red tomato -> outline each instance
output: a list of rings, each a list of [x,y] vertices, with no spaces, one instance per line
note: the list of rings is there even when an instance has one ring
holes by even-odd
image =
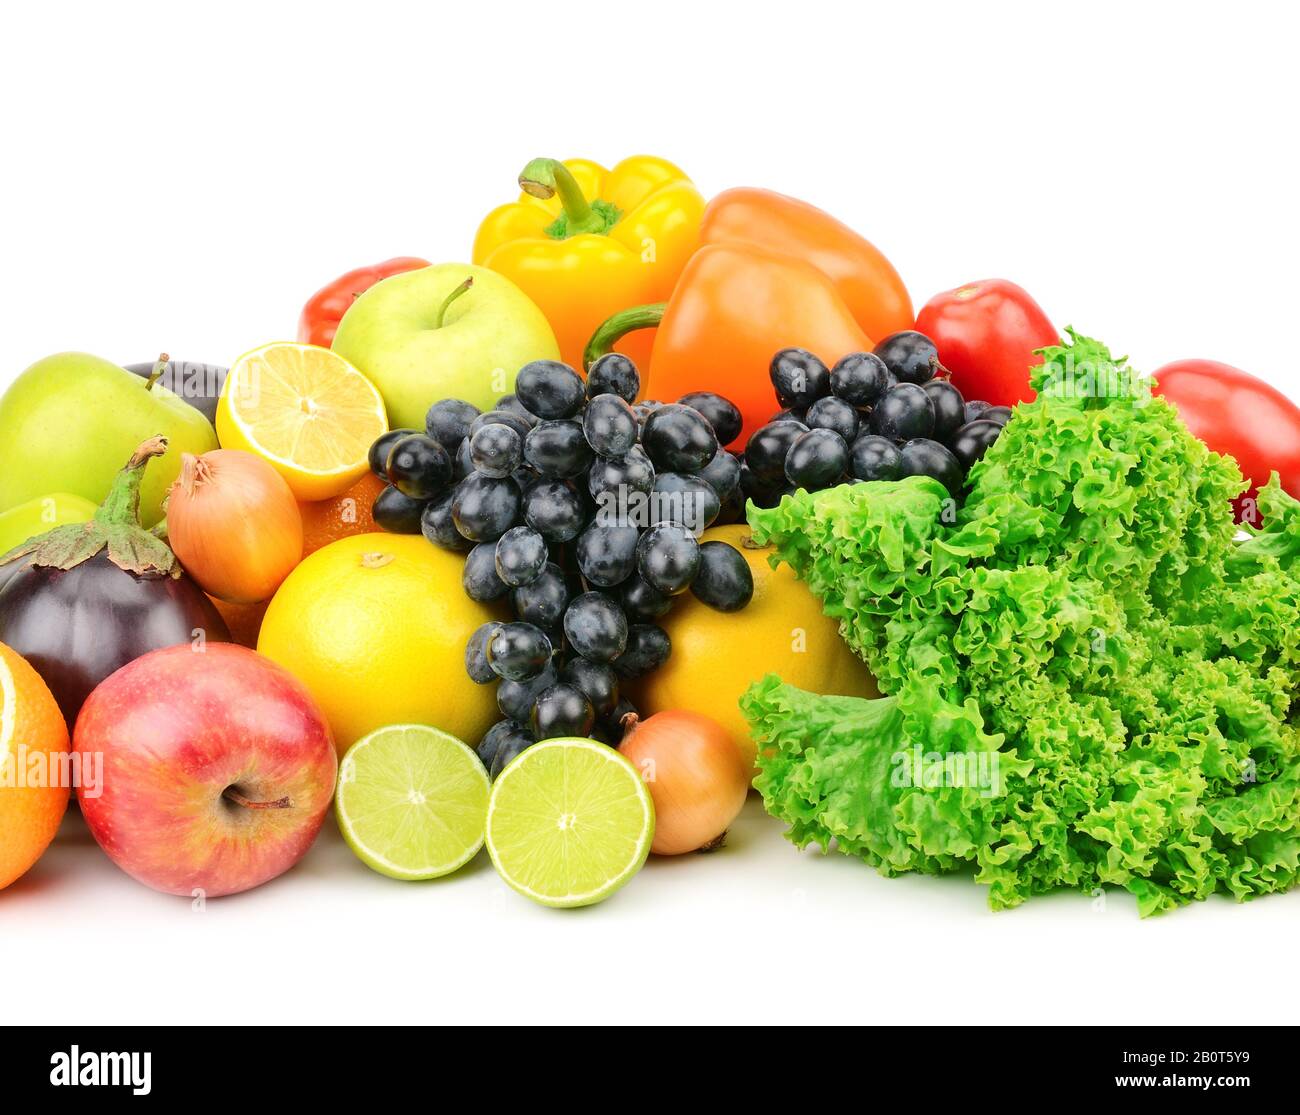
[[[1272,472],[1278,472],[1282,487],[1291,495],[1300,499],[1300,409],[1278,390],[1246,372],[1226,364],[1210,360],[1188,359],[1168,363],[1153,373],[1156,393],[1172,403],[1191,432],[1214,451],[1234,458],[1252,488],[1234,503],[1238,522],[1259,523],[1253,502],[1258,489],[1267,482]]]
[[[970,283],[934,296],[920,311],[915,328],[935,342],[941,363],[951,372],[951,379],[967,400],[983,399],[994,405],[1010,406],[1033,398],[1034,392],[1029,384],[1029,369],[1040,362],[1034,350],[1059,343],[1059,333],[1032,297],[1021,287],[1005,279],[988,279]]]
[[[339,323],[356,297],[383,279],[392,275],[429,266],[429,261],[416,257],[396,257],[382,263],[353,270],[339,277],[317,292],[305,305],[300,318],[298,334],[298,342],[330,347]]]

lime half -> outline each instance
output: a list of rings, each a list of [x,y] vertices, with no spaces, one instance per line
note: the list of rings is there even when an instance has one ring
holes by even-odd
[[[588,739],[560,738],[537,743],[522,752],[496,777],[487,814],[487,846],[496,870],[513,889],[547,906],[577,907],[602,901],[623,886],[645,863],[654,834],[654,812],[651,796],[638,771],[626,758],[608,746]]]
[[[483,844],[490,786],[486,771],[474,752],[459,739],[423,724],[383,727],[357,741],[346,753],[340,766],[335,806],[340,829],[348,845],[362,861],[377,872],[402,880],[430,879],[453,872],[472,859]]]

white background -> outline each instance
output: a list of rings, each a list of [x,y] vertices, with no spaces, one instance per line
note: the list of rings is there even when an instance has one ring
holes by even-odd
[[[0,388],[30,362],[55,350],[84,349],[127,363],[157,354],[224,363],[259,343],[292,336],[302,300],[340,271],[402,253],[465,261],[478,219],[512,194],[515,174],[532,155],[616,159],[643,150],[677,160],[708,195],[735,184],[770,186],[816,202],[856,227],[892,256],[919,305],[934,292],[978,277],[1007,276],[1029,287],[1055,321],[1098,335],[1145,369],[1185,355],[1225,359],[1300,396],[1294,337],[1300,233],[1296,201],[1296,25],[1283,4],[679,4],[223,3],[218,5],[22,5],[8,12],[0,56],[4,172],[0,177]],[[256,892],[210,904],[204,912],[136,885],[110,865],[76,821],[30,876],[0,895],[1,1022],[569,1022],[1294,1022],[1300,997],[1300,892],[1238,907],[1222,898],[1142,923],[1128,897],[1057,896],[993,916],[981,890],[960,879],[882,879],[856,861],[796,854],[752,800],[724,853],[653,864],[613,901],[576,914],[537,909],[499,884],[484,857],[457,877],[421,886],[376,877],[350,857],[331,826],[298,870]]]

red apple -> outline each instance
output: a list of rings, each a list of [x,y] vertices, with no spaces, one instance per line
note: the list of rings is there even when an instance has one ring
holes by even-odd
[[[92,834],[113,861],[135,879],[158,890],[178,895],[215,897],[247,890],[277,877],[298,862],[316,838],[332,799],[337,772],[336,751],[327,721],[306,689],[283,669],[250,650],[230,644],[209,643],[201,649],[186,644],[152,652],[115,671],[92,692],[78,716],[72,745],[86,765],[102,754],[102,779],[78,788],[78,800]]]

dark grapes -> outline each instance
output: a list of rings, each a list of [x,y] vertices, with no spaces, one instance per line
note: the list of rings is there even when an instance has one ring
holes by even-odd
[[[960,426],[964,424],[966,404],[959,390],[948,381],[943,379],[934,379],[924,385],[923,389],[930,398],[934,412],[933,438],[941,442],[947,442]]]
[[[560,670],[560,677],[562,681],[580,690],[590,702],[597,717],[603,717],[612,712],[619,699],[619,687],[618,676],[609,665],[591,661],[580,656],[573,659]]]
[[[537,423],[538,418],[526,409],[514,393],[502,396],[492,409],[516,415],[531,427]]]
[[[722,498],[720,512],[714,525],[722,525],[738,523],[745,519],[745,496],[738,482],[735,487]]]
[[[880,358],[888,369],[899,381],[919,385],[927,382],[934,377],[940,368],[937,349],[933,342],[921,333],[911,330],[904,330],[890,335],[876,345],[873,353]]]
[[[470,452],[470,442],[468,436],[460,442],[453,459],[453,481],[460,481],[472,473],[474,468]]]
[[[595,361],[588,370],[586,389],[587,398],[591,399],[605,393],[614,394],[630,404],[634,403],[640,391],[639,373],[633,361],[621,353],[608,353]]]
[[[692,532],[680,524],[667,523],[653,526],[642,535],[636,547],[637,569],[642,579],[653,588],[669,595],[675,595],[688,588],[699,567],[699,543]]]
[[[811,429],[827,429],[835,432],[849,445],[856,438],[859,426],[859,416],[854,407],[844,400],[833,396],[829,396],[815,402],[806,412],[805,423]]]
[[[469,434],[471,438],[482,428],[493,425],[505,425],[517,432],[521,438],[527,435],[531,427],[529,422],[516,413],[503,410],[494,410],[479,414],[470,425]]]
[[[470,439],[470,460],[476,471],[486,476],[497,479],[508,477],[519,467],[522,458],[523,440],[516,429],[503,424],[492,424],[479,429]]]
[[[599,515],[579,536],[575,549],[576,561],[581,572],[588,582],[599,587],[610,587],[620,584],[630,576],[636,568],[638,531],[635,526],[611,518],[607,521]]]
[[[525,724],[529,719],[534,702],[541,692],[558,682],[558,670],[552,661],[536,678],[521,682],[503,680],[497,688],[497,705],[503,716]]]
[[[372,518],[381,529],[392,533],[407,534],[415,534],[421,532],[421,518],[425,505],[425,501],[411,498],[392,486],[387,486],[377,496],[372,506]]]
[[[564,683],[557,683],[539,693],[533,708],[530,722],[536,741],[564,737],[586,737],[594,725],[595,715],[591,703],[583,692],[575,686]]]
[[[440,443],[418,432],[401,439],[394,444],[389,454],[386,469],[389,480],[395,488],[414,500],[427,500],[441,492],[452,479],[452,461]]]
[[[707,605],[721,612],[733,612],[745,608],[752,599],[754,588],[752,571],[744,556],[730,544],[720,541],[706,541],[700,547],[700,564],[690,592]]]
[[[550,542],[560,543],[567,542],[578,535],[586,519],[586,511],[581,498],[571,484],[558,480],[543,480],[535,485],[523,500],[523,514],[526,524],[541,534]]]
[[[454,489],[450,489],[426,503],[421,514],[420,529],[426,539],[439,547],[456,552],[468,552],[474,543],[465,538],[456,528],[452,516],[452,504],[455,493]]]
[[[784,469],[786,456],[790,448],[802,433],[807,432],[809,428],[802,422],[790,419],[770,423],[756,430],[750,437],[744,453],[745,463],[757,483],[769,487],[785,483]]]
[[[806,408],[830,392],[830,373],[823,361],[812,353],[800,348],[787,348],[776,353],[770,364],[769,374],[779,402],[784,407]]]
[[[830,386],[833,395],[857,408],[872,406],[886,390],[895,385],[896,380],[880,358],[872,353],[852,353],[841,358],[830,372]]]
[[[511,478],[497,479],[475,472],[468,476],[456,487],[451,507],[453,521],[458,531],[467,538],[476,542],[495,541],[520,518],[523,500],[517,484]]]
[[[519,371],[515,385],[515,395],[527,411],[541,419],[559,419],[572,417],[578,412],[584,399],[586,387],[581,377],[567,365],[553,360],[537,360],[526,365]]]
[[[465,401],[457,399],[442,399],[430,407],[426,417],[426,434],[441,444],[450,453],[454,453],[469,435],[471,425],[480,414],[478,408]]]
[[[533,624],[545,630],[553,630],[560,624],[570,599],[568,587],[559,566],[553,563],[547,563],[539,575],[532,581],[515,589],[512,594],[512,605],[516,616],[519,620]]]
[[[1012,416],[1012,412],[1011,408],[1004,406],[991,406],[980,415],[983,420],[994,421],[1000,426],[1005,426],[1010,420]]]
[[[813,429],[800,434],[788,451],[784,464],[784,472],[790,483],[810,491],[815,491],[837,484],[849,467],[849,449],[844,439],[835,431],[828,429]]]
[[[870,421],[871,432],[900,441],[929,437],[933,431],[935,418],[933,403],[921,386],[908,382],[903,382],[887,391],[872,410]]]
[[[516,622],[498,625],[487,641],[486,658],[493,672],[504,679],[518,682],[529,681],[538,676],[550,662],[553,646],[544,631],[530,623]]]
[[[806,409],[802,408],[784,408],[775,413],[768,419],[768,423],[787,421],[793,421],[804,423],[806,418]]]
[[[901,456],[898,446],[890,439],[879,435],[867,434],[858,438],[851,447],[850,470],[852,476],[863,481],[896,480],[901,474]]]
[[[638,711],[633,703],[626,696],[621,696],[614,709],[605,719],[605,723],[611,735],[616,741],[621,742],[625,732],[624,719],[629,716],[636,716]]]
[[[1002,428],[997,422],[984,419],[977,419],[962,426],[953,437],[950,444],[953,454],[963,469],[968,470],[983,457],[988,448],[997,440]]]
[[[595,362],[586,380],[558,361],[535,361],[519,371],[514,389],[486,413],[458,400],[442,400],[429,409],[426,431],[394,431],[371,446],[371,464],[391,484],[376,502],[376,519],[394,529],[421,530],[432,544],[464,554],[463,589],[476,602],[510,599],[513,621],[483,623],[464,649],[467,674],[479,685],[495,681],[502,717],[479,742],[479,756],[494,777],[534,740],[580,734],[613,744],[623,737],[622,719],[636,710],[620,693],[620,677],[638,678],[664,662],[672,651],[667,634],[656,623],[688,587],[709,606],[728,612],[744,606],[753,594],[753,579],[743,555],[723,542],[701,544],[697,536],[714,521],[743,522],[745,498],[774,502],[792,489],[782,469],[789,443],[809,429],[797,420],[759,438],[741,456],[722,447],[739,436],[744,424],[739,408],[713,391],[692,392],[676,403],[635,402],[641,383],[634,363],[617,353]],[[828,397],[813,412],[819,435],[851,434],[863,420],[850,405]],[[794,352],[784,368],[792,373],[801,358],[816,384],[811,403],[829,390],[829,374],[816,358]],[[409,453],[390,471],[388,462],[402,445]],[[409,492],[429,493],[414,500],[397,489],[398,480]],[[767,470],[762,478],[753,471],[750,455]]]
[[[513,588],[529,585],[540,575],[548,560],[548,550],[544,537],[528,526],[516,526],[506,531],[497,542],[495,555],[496,571],[502,581]]]
[[[656,471],[645,451],[638,444],[625,457],[608,459],[602,458],[595,461],[588,472],[588,487],[591,497],[597,500],[635,492],[649,493],[653,487]]]
[[[630,622],[645,622],[660,618],[671,609],[674,597],[655,589],[638,576],[632,576],[620,586],[620,599],[623,610]]]
[[[584,471],[592,462],[592,452],[584,436],[582,423],[572,419],[543,420],[527,434],[524,444],[524,458],[541,476],[552,479],[568,479]]]
[[[532,487],[542,479],[541,475],[532,467],[525,464],[516,469],[511,475],[520,489],[522,495],[526,496],[531,491]]]
[[[638,433],[638,423],[634,413],[626,401],[614,394],[603,394],[591,399],[587,406],[583,417],[582,428],[587,443],[596,454],[607,459],[625,456],[636,444]]]
[[[902,447],[900,457],[900,476],[923,475],[936,479],[954,496],[960,493],[964,479],[964,471],[958,460],[948,448],[936,441],[924,438],[917,438],[908,442]]]
[[[477,746],[476,752],[480,760],[493,778],[516,756],[534,742],[530,727],[515,721],[507,719],[499,721],[489,729]],[[497,762],[499,756],[501,761]]]
[[[695,475],[710,485],[720,499],[724,499],[735,489],[739,482],[741,463],[737,455],[721,447],[711,461]]]
[[[528,748],[534,741],[531,734],[531,728],[521,727],[520,731],[516,733],[512,732],[509,737],[500,743],[495,752],[489,773],[489,777],[495,781],[505,769],[520,753]]]
[[[487,649],[488,643],[502,625],[496,622],[488,622],[477,628],[466,644],[465,655],[466,673],[475,683],[484,684],[496,680],[497,676],[487,659]]]
[[[720,445],[728,445],[738,437],[743,423],[743,418],[738,407],[727,399],[713,392],[699,391],[682,396],[678,401],[680,405],[687,406],[701,414],[710,424]]]
[[[485,542],[475,546],[467,556],[462,576],[462,583],[467,595],[475,601],[485,602],[501,598],[509,591],[509,587],[497,575],[495,565],[495,542]]]
[[[662,628],[652,624],[635,624],[630,627],[625,651],[612,664],[619,677],[630,680],[642,677],[665,663],[671,654],[671,642],[668,635]]]
[[[599,592],[587,592],[576,597],[570,604],[564,616],[563,626],[565,634],[573,648],[583,657],[599,662],[611,662],[622,653],[626,645],[628,629],[627,619],[614,601]]]
[[[696,476],[672,472],[663,472],[657,476],[652,491],[649,525],[665,522],[675,522],[683,525],[698,535],[716,520],[721,506],[718,495],[708,483]]]
[[[387,432],[380,436],[371,446],[368,452],[368,463],[371,470],[378,477],[386,482],[390,480],[387,470],[387,462],[393,448],[398,442],[409,436],[419,434],[417,430],[406,428],[399,428]]]
[[[697,411],[687,406],[674,404],[657,408],[647,419],[642,431],[642,445],[657,470],[666,471],[693,472],[706,466],[719,448],[718,439],[708,421]]]

